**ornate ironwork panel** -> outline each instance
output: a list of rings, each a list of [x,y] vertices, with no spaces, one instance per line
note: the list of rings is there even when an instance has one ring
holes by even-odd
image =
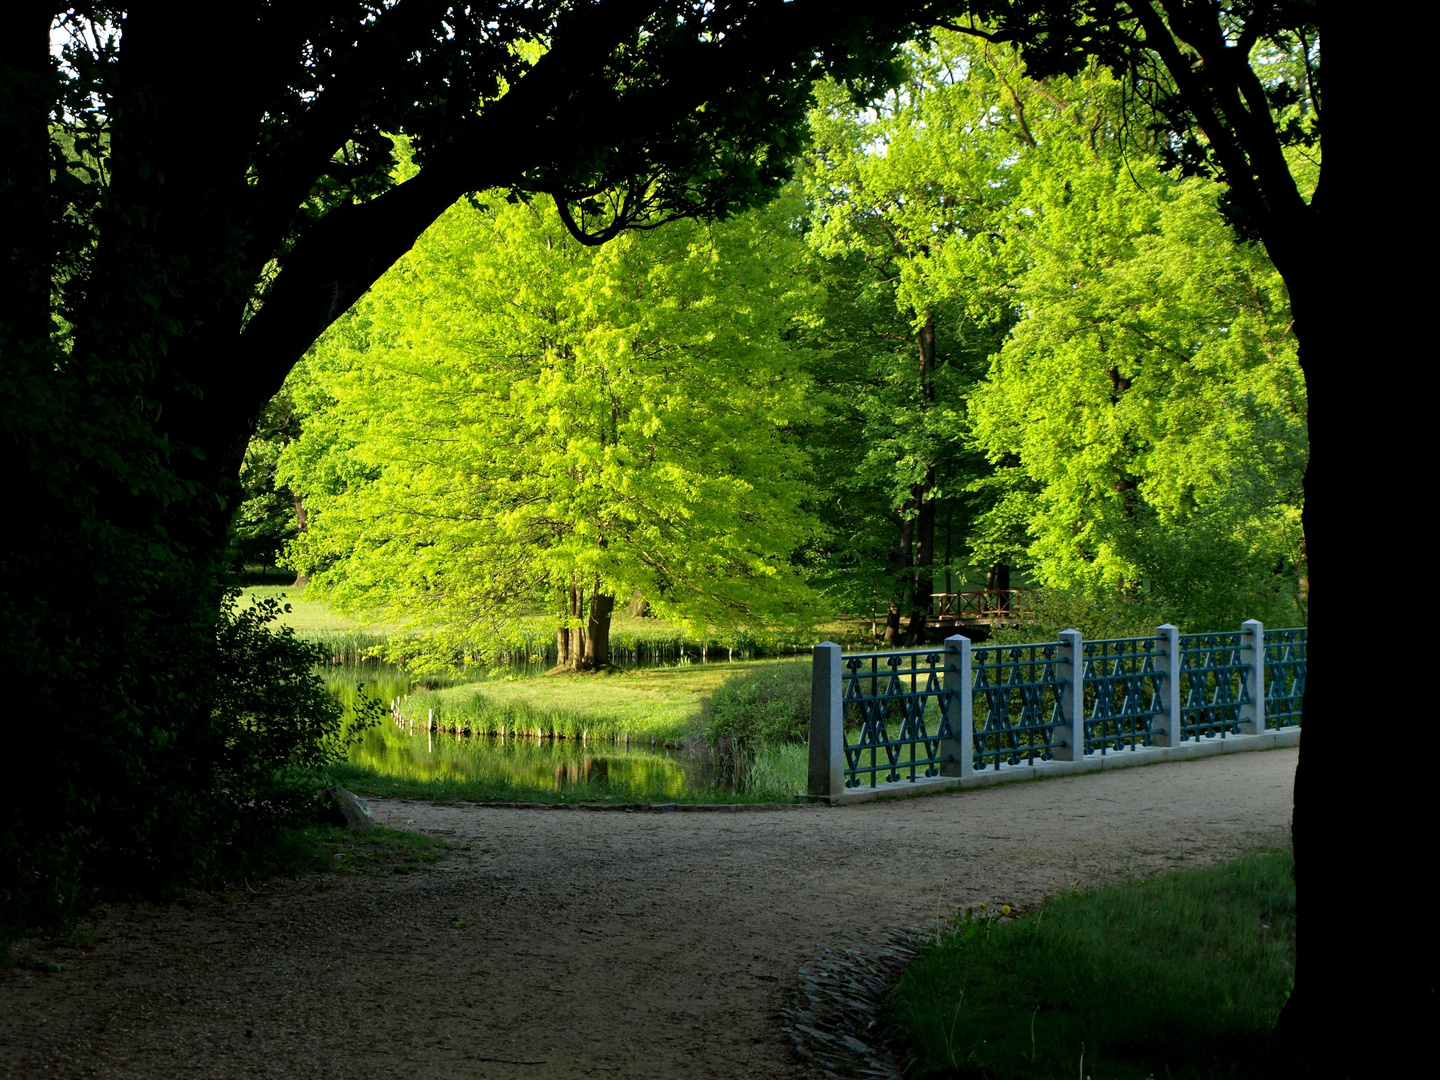
[[[1085,707],[1084,733],[1086,754],[1099,750],[1102,755],[1109,751],[1151,745],[1151,724],[1163,708],[1162,689],[1166,673],[1155,665],[1155,637],[1097,640],[1083,641],[1083,688]]]
[[[1265,674],[1265,715],[1267,728],[1281,728],[1301,725],[1307,662],[1307,627],[1264,630]]]
[[[1059,642],[1006,646],[977,647],[972,650],[972,692],[974,731],[974,766],[975,770],[1051,759],[1058,744],[1053,741],[1054,727],[1063,720],[1059,695],[1063,681],[1057,674]]]
[[[946,652],[944,648],[890,652],[849,654],[843,657],[842,696],[846,787],[875,786],[879,783],[938,776],[940,765],[954,759],[941,751],[941,743],[952,738],[949,696],[943,690]]]
[[[1180,635],[1181,731],[1184,740],[1239,734],[1240,707],[1249,703],[1247,674],[1251,665],[1243,657],[1240,632]]]

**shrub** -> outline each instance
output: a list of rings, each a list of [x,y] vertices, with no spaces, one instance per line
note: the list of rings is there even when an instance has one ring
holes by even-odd
[[[761,744],[774,745],[803,742],[808,739],[811,690],[811,665],[809,661],[784,661],[755,668],[728,680],[715,690],[702,706],[701,720],[706,741],[713,747],[722,739],[729,739],[752,751]]]
[[[233,838],[264,841],[280,827],[306,821],[327,765],[344,760],[348,744],[383,715],[383,705],[366,696],[346,705],[330,692],[314,668],[328,659],[325,647],[298,639],[290,627],[268,628],[283,611],[276,598],[261,598],[251,608],[237,608],[227,597],[217,629],[217,674],[212,710],[221,747],[217,775],[222,814],[233,821]]]

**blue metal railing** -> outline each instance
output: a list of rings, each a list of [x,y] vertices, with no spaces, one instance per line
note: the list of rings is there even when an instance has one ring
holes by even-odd
[[[1156,664],[1156,638],[1145,637],[1083,641],[1082,683],[1085,703],[1084,750],[1086,754],[1152,745],[1151,734],[1156,717],[1163,711],[1163,688],[1165,673]]]
[[[1300,725],[1302,716],[1302,705],[1307,665],[1307,627],[1270,630],[1264,631],[1265,697],[1266,728],[1281,728]]]
[[[929,648],[844,654],[832,643],[828,669],[833,703],[812,711],[812,733],[830,731],[830,748],[811,760],[811,782],[820,791],[863,788],[1064,760],[1255,733],[1263,709],[1268,730],[1300,725],[1306,669],[1306,628],[1265,630],[1249,621],[1239,631],[1180,635],[1173,626],[1158,627],[1156,636],[1087,640],[1069,630],[1058,641],[977,647],[962,639]],[[1263,656],[1255,654],[1263,634]]]
[[[949,753],[942,753],[942,743],[952,739],[949,696],[943,692],[946,651],[942,648],[845,655],[841,674],[844,739],[844,782],[846,787],[875,786],[882,780],[888,782],[938,776],[940,766],[954,759]],[[849,733],[859,729],[854,743]]]
[[[977,647],[972,650],[972,692],[974,727],[973,760],[975,770],[1049,759],[1061,744],[1054,739],[1055,727],[1064,721],[1059,696],[1063,682],[1058,673],[1060,642],[1004,646]]]
[[[1183,741],[1239,734],[1242,707],[1249,704],[1247,678],[1250,662],[1242,656],[1242,635],[1237,632],[1179,635],[1180,653],[1181,731]]]

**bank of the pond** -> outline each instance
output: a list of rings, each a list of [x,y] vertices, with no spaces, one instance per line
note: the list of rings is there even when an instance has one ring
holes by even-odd
[[[1293,980],[1295,899],[1292,856],[1286,851],[1259,854],[1222,866],[1182,872],[1091,893],[1065,895],[1012,919],[1007,905],[964,911],[942,943],[927,950],[901,977],[893,1015],[913,1066],[906,1075],[1003,1080],[1096,1075],[1116,1080],[1241,1078],[1277,1076],[1268,1038]]]
[[[804,746],[765,746],[741,756],[710,753],[700,736],[700,717],[706,699],[727,680],[774,661],[629,669],[586,675],[560,673],[525,679],[494,679],[431,689],[413,689],[402,668],[332,667],[323,672],[332,692],[352,707],[363,697],[385,704],[388,718],[367,732],[351,747],[348,760],[330,771],[333,780],[362,794],[483,801],[600,801],[674,802],[787,801],[805,789],[807,764]]]
[[[704,700],[729,678],[772,661],[752,661],[729,664],[620,669],[604,673],[584,674],[557,673],[529,679],[492,680],[427,691],[413,691],[400,705],[405,717],[418,721],[431,719],[448,730],[459,726],[475,735],[527,735],[555,738],[675,744],[695,735]]]
[[[740,771],[722,767],[715,759],[682,751],[575,740],[410,734],[385,725],[368,732],[351,750],[349,761],[330,767],[331,781],[365,796],[494,802],[550,802],[729,803],[789,801],[804,789],[807,760],[804,746],[765,747]]]

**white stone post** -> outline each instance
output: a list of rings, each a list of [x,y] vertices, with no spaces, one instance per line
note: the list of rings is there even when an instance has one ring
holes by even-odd
[[[835,800],[843,790],[844,749],[841,648],[836,643],[824,642],[813,647],[811,715],[809,749],[808,793],[812,796]]]
[[[1180,692],[1181,658],[1178,628],[1171,624],[1163,624],[1157,628],[1157,645],[1156,668],[1163,676],[1161,692],[1161,711],[1151,726],[1152,744],[1159,746],[1179,747],[1181,740],[1181,696]]]
[[[951,756],[953,760],[942,765],[939,773],[944,776],[970,777],[973,773],[973,717],[971,640],[963,635],[954,635],[945,639],[945,671],[943,679],[943,691],[948,697],[947,709],[951,727],[952,737],[941,742],[940,754]]]
[[[1063,721],[1055,730],[1052,742],[1064,744],[1053,750],[1055,760],[1084,760],[1083,641],[1079,631],[1067,628],[1058,635],[1060,646],[1056,673],[1062,683],[1057,690]]]
[[[1241,627],[1241,652],[1242,660],[1248,655],[1250,666],[1243,679],[1250,701],[1240,706],[1240,722],[1239,729],[1242,734],[1262,734],[1266,731],[1265,710],[1264,640],[1263,624],[1256,620],[1246,620]]]

